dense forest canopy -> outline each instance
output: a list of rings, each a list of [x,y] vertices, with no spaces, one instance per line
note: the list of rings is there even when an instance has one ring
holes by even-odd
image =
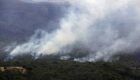
[[[27,69],[27,73],[24,74],[18,71],[12,70],[8,70],[4,72],[1,72],[0,70],[0,80],[86,80],[84,79],[89,80],[139,80],[140,78],[140,65],[139,60],[137,60],[131,55],[124,56],[120,56],[120,59],[109,62],[100,61],[94,62],[76,62],[72,60],[63,60],[57,59],[53,57],[48,56],[44,57],[41,57],[37,59],[30,55],[25,55],[21,56],[18,56],[10,60],[6,60],[6,61],[1,58],[0,65],[0,66],[7,67],[25,67],[23,68]]]

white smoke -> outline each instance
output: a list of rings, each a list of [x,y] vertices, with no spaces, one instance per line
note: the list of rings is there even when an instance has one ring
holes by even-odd
[[[95,61],[101,59],[106,60],[110,59],[111,56],[116,54],[117,52],[126,51],[132,51],[137,49],[140,48],[139,39],[140,41],[140,29],[139,24],[140,18],[139,1],[137,0],[72,0],[65,0],[64,2],[68,2],[71,6],[67,9],[69,11],[68,12],[65,17],[63,17],[60,21],[60,28],[50,33],[49,33],[44,30],[38,30],[31,38],[28,42],[20,45],[18,45],[12,50],[10,54],[13,55],[28,53],[35,53],[38,55],[42,54],[47,55],[52,54],[56,54],[63,51],[72,50],[76,45],[76,47],[80,47],[87,48],[91,53],[83,58],[78,58],[74,60],[80,61],[78,60],[89,61]],[[51,0],[33,0],[31,1],[38,2],[47,2]],[[41,35],[38,39],[37,35],[40,33]],[[52,2],[58,2],[57,0],[53,0]],[[59,2],[63,2],[63,1],[64,0],[59,0]]]

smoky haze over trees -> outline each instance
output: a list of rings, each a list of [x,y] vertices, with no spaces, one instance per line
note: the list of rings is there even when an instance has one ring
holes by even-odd
[[[0,76],[0,80],[140,80],[140,42],[140,29],[139,25],[140,19],[140,12],[139,7],[140,1],[136,0],[29,0],[0,0]],[[26,69],[28,73],[22,74],[18,69],[13,69],[2,71],[1,68],[5,67],[20,67]]]
[[[75,49],[81,49],[89,51],[85,57],[78,57],[74,60],[81,61],[95,61],[99,59],[109,60],[113,55],[118,55],[116,54],[120,52],[129,53],[134,52],[140,48],[139,44],[139,34],[140,30],[139,25],[139,4],[138,6],[139,1],[135,0],[134,1],[130,0],[120,1],[122,0],[114,1],[108,0],[96,1],[98,0],[92,1],[88,1],[83,0],[79,3],[76,2],[79,0],[73,1],[68,0],[63,3],[55,2],[56,1],[50,2],[43,0],[37,1],[33,0],[29,2],[25,0],[1,0],[0,10],[0,47],[3,47],[3,43],[7,43],[8,45],[5,50],[12,56],[29,53],[29,54],[46,55],[54,55],[58,54],[63,55],[62,58],[69,57],[69,53]],[[13,43],[14,42],[18,42],[19,44],[8,44],[9,42]],[[19,43],[24,41],[24,43]]]
[[[38,28],[34,35],[27,39],[25,43],[12,46],[13,48],[9,51],[10,55],[14,56],[16,55],[29,53],[33,54],[35,53],[38,55],[44,55],[57,54],[61,53],[63,54],[68,53],[72,51],[76,48],[85,49],[89,51],[91,53],[86,56],[82,58],[77,58],[74,60],[81,61],[94,61],[102,59],[106,61],[110,59],[113,55],[115,55],[120,52],[131,53],[129,52],[134,52],[140,48],[139,39],[139,34],[140,30],[139,25],[140,18],[139,11],[139,1],[135,0],[122,0],[124,1],[119,0],[115,1],[109,0],[74,0],[76,1],[67,0],[62,3],[58,1],[51,1],[53,2],[46,0],[34,0],[30,1],[22,0],[23,2],[22,3],[30,4],[35,6],[35,8],[39,5],[41,6],[45,4],[53,4],[54,8],[47,11],[51,13],[49,14],[47,18],[43,19],[41,15],[46,15],[41,13],[40,14],[40,15],[35,18],[36,17],[32,17],[34,18],[38,21],[44,24],[48,23],[49,28],[44,29],[43,27],[43,30],[39,24],[39,31]],[[51,17],[53,16],[51,12],[51,11],[55,13],[55,14],[58,12],[61,13],[56,15],[60,18]],[[53,21],[51,22],[45,22],[46,19],[51,20]],[[41,7],[40,9],[37,8],[37,10],[44,10],[45,9]],[[64,7],[54,7],[60,5]],[[31,23],[33,22],[31,21],[28,21],[28,18],[27,19],[28,22]],[[47,19],[50,17],[52,19]],[[35,23],[36,21],[33,20]],[[10,44],[9,47],[11,47]],[[66,57],[68,57],[67,54]],[[19,1],[14,1],[17,2]],[[43,21],[41,20],[44,19]],[[51,31],[50,29],[51,26]]]

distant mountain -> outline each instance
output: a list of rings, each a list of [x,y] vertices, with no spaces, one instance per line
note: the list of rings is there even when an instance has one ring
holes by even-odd
[[[18,0],[0,0],[0,41],[3,40],[18,40],[20,41],[25,39],[33,34],[36,29],[44,29],[48,31],[51,31],[57,27],[58,26],[54,26],[59,23],[58,22],[59,18],[63,16],[65,12],[64,13],[64,8],[68,5],[60,5],[49,3],[29,3]]]

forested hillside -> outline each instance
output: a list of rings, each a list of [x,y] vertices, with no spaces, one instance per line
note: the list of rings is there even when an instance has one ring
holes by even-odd
[[[121,60],[117,60],[109,62],[100,61],[94,62],[77,62],[69,60],[60,60],[52,58],[46,57],[44,57],[36,59],[33,56],[29,55],[25,55],[23,56],[19,56],[14,58],[10,60],[4,61],[1,60],[0,65],[1,66],[8,67],[15,66],[24,67],[27,69],[27,73],[24,74],[17,71],[12,70],[3,72],[0,72],[0,80],[140,80],[140,65],[137,60],[136,60],[131,56],[122,56],[124,57],[119,59]],[[1,57],[0,59],[2,59]]]
[[[138,0],[0,0],[0,80],[140,80],[140,26],[140,1]]]

